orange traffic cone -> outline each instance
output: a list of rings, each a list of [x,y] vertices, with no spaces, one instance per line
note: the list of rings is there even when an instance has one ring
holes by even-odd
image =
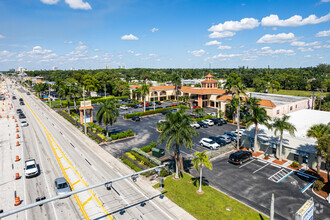
[[[21,204],[20,197],[15,197],[15,206],[17,206]]]
[[[18,124],[16,124],[16,127],[18,127]]]
[[[16,146],[19,146],[19,141],[17,141]]]
[[[0,117],[1,118],[2,118],[1,114]]]
[[[7,119],[9,119],[9,116],[7,114]]]
[[[15,121],[16,122],[17,122],[16,118]]]
[[[12,104],[11,103],[11,108],[13,108]]]
[[[19,132],[18,128],[16,128],[16,132]]]
[[[15,176],[15,180],[20,179],[19,173],[16,173]]]
[[[12,119],[15,119],[14,115],[13,117],[12,115]]]
[[[18,155],[16,155],[16,159],[15,162],[18,162],[20,159]]]
[[[19,134],[17,134],[17,140],[19,138]]]

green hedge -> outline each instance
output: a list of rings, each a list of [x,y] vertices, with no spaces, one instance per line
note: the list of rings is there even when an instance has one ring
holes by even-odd
[[[217,118],[215,116],[209,115],[205,115],[207,116],[203,116],[202,118],[194,118],[195,121],[201,121],[206,119]]]
[[[91,122],[87,124],[89,125],[88,126],[100,132],[101,133],[106,134],[106,133],[105,129],[104,129],[97,125],[92,122]]]
[[[156,165],[150,162],[148,159],[133,151],[129,152],[135,157],[137,161],[142,162],[142,163],[150,168],[155,167]]]
[[[151,150],[152,152],[152,148],[156,147],[157,144],[155,142],[151,142],[151,144],[143,147],[141,148],[140,149],[146,153],[150,152]]]
[[[112,134],[111,136],[112,140],[122,139],[128,137],[134,136],[134,134],[131,129],[130,129],[126,131],[121,133],[116,134]]]
[[[138,167],[133,163],[129,160],[121,156],[120,158],[123,162],[123,163],[127,165],[136,172],[142,171],[143,170]]]
[[[124,118],[127,119],[132,118],[134,116],[144,116],[151,115],[163,112],[164,111],[176,108],[189,109],[189,107],[184,105],[180,105],[178,106],[165,108],[153,110],[151,110],[144,112],[139,112],[127,114],[124,115]]]
[[[156,164],[157,166],[162,164],[161,161],[160,161],[154,157],[146,153],[140,149],[138,148],[133,148],[132,151],[134,151],[139,154],[143,156],[148,159],[151,163]]]

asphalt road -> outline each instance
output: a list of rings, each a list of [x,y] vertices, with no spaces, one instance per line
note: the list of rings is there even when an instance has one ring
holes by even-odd
[[[21,94],[28,105],[21,107],[27,116],[27,121],[31,124],[28,128],[32,134],[30,138],[31,145],[34,150],[29,150],[38,153],[37,150],[48,152],[42,156],[43,160],[51,160],[56,171],[49,178],[48,183],[50,187],[45,188],[52,188],[51,186],[56,174],[62,175],[59,167],[59,160],[61,164],[70,164],[69,171],[73,169],[81,176],[78,183],[83,182],[90,185],[116,178],[121,176],[121,172],[108,163],[103,160],[91,150],[88,144],[81,137],[80,131],[70,129],[58,119],[60,116],[54,112],[50,112],[43,103],[42,103],[33,96],[28,96],[22,90]],[[72,212],[72,216],[76,216],[74,210],[79,210],[77,218],[83,218],[84,210],[90,218],[97,219],[106,218],[108,213],[113,215],[116,219],[137,219],[142,217],[144,219],[154,219],[154,215],[159,219],[170,219],[174,217],[169,212],[161,208],[152,201],[143,191],[132,184],[130,180],[125,180],[113,184],[113,190],[107,191],[104,186],[85,193],[90,193],[90,198],[86,200],[82,200],[80,205],[72,198],[64,200],[63,210],[70,209],[68,213]],[[40,176],[29,182],[33,185],[36,185],[31,181],[38,181],[39,185],[46,185],[41,174]],[[46,162],[40,163],[39,159],[42,174],[49,172],[51,168],[43,167]],[[31,199],[37,195],[42,194],[47,194],[46,190],[38,191]],[[66,158],[67,162],[63,159],[55,158],[54,153]],[[104,210],[100,212],[100,205],[94,205],[98,199]],[[43,214],[32,211],[33,213],[43,219]],[[56,205],[55,212],[59,215],[60,210]],[[71,178],[74,174],[66,173]],[[51,205],[47,209],[51,212],[52,207]],[[28,188],[35,189],[30,184]],[[74,208],[72,208],[72,204],[68,200],[72,201]],[[35,132],[35,138],[33,138],[33,132]],[[55,146],[55,150],[50,149]],[[82,199],[80,195],[78,199]],[[29,113],[29,107],[31,108]]]

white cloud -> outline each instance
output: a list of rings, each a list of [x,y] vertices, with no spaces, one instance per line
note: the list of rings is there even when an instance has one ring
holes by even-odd
[[[310,48],[300,47],[296,48],[302,52],[310,52],[315,50],[311,48]]]
[[[303,57],[308,58],[313,57],[310,55],[306,55]]]
[[[220,23],[217,25],[210,26],[212,27],[207,30],[215,32],[232,31],[239,31],[247,29],[251,29],[255,28],[259,26],[259,22],[257,19],[253,18],[244,18],[239,21],[227,21],[222,24],[223,23]]]
[[[28,52],[29,54],[42,55],[47,54],[52,52],[52,50],[44,49],[40,46],[35,46],[32,51]]]
[[[293,55],[296,53],[292,50],[281,49],[273,50],[269,47],[264,47],[259,51],[257,51],[257,54],[260,55],[274,55],[278,54]]]
[[[0,56],[5,56],[9,57],[13,55],[14,54],[6,50],[2,50],[4,51],[0,51]]]
[[[139,53],[136,53],[135,56],[141,56],[143,54]]]
[[[223,32],[214,32],[209,35],[209,38],[220,38],[231,37],[235,35],[237,33],[229,31],[225,31]]]
[[[205,50],[201,49],[200,50],[190,51],[187,52],[191,54],[193,55],[198,57],[201,56],[202,56],[206,53]]]
[[[85,2],[82,1],[84,0],[65,0],[65,2],[71,7],[69,8],[76,9],[89,10],[93,9],[92,8],[89,3]]]
[[[64,41],[64,44],[72,44],[74,42],[70,41]]]
[[[327,2],[330,2],[330,0],[322,0],[320,1],[325,3]]]
[[[154,27],[154,28],[151,29],[151,32],[156,32],[160,29],[158,29]]]
[[[5,37],[5,36],[0,34],[0,39],[6,38]]]
[[[330,20],[330,13],[328,13],[328,14],[319,18],[315,15],[311,15],[304,19],[299,15],[295,15],[285,20],[280,20],[278,16],[278,15],[271,14],[270,16],[262,18],[261,25],[267,27],[277,26],[284,27],[292,27],[301,26],[305,25],[316,24]]]
[[[207,46],[218,45],[222,45],[220,44],[222,43],[216,40],[212,40],[214,41],[210,41],[204,44]]]
[[[222,53],[219,54],[212,57],[206,58],[209,59],[216,59],[221,58],[219,59],[224,58],[229,58],[242,56],[242,54],[220,54]]]
[[[309,43],[304,42],[300,41],[295,41],[293,42],[289,45],[294,46],[302,47],[309,46],[315,46],[320,44],[320,42],[318,41],[313,42]]]
[[[133,54],[134,52],[135,51],[129,50],[128,49],[127,53]]]
[[[125,35],[120,38],[123,40],[138,40],[139,38],[131,34],[127,35]]]
[[[99,52],[101,50],[99,49],[94,49],[95,52]]]
[[[329,37],[330,35],[330,29],[326,31],[321,31],[316,34],[315,36],[318,37]]]
[[[88,47],[87,46],[83,44],[84,43],[80,41],[79,43],[78,41],[78,46],[74,49],[79,50],[86,50]]]
[[[60,1],[58,0],[41,0],[42,3],[51,5],[56,4]]]
[[[287,33],[289,34],[283,33],[279,33],[281,34],[277,34],[273,35],[267,34],[261,37],[257,42],[258,43],[281,43],[290,42],[296,40],[296,39],[293,33]]]
[[[149,56],[150,57],[157,57],[157,54],[150,53]]]
[[[233,49],[231,48],[233,47],[226,45],[220,45],[218,48],[218,49],[223,50]]]

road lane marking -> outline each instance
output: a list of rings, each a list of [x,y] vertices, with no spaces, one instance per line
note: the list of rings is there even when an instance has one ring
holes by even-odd
[[[71,168],[72,167],[68,167],[63,170],[67,170]]]
[[[271,163],[269,163],[264,166],[260,168],[253,172],[254,173],[255,173],[269,165]]]
[[[92,196],[88,198],[82,205],[83,206],[85,206],[93,197]]]
[[[239,167],[240,168],[244,167],[245,166],[254,161],[256,160],[254,159],[250,161]]]
[[[81,181],[79,180],[78,180],[71,185],[73,186]]]

